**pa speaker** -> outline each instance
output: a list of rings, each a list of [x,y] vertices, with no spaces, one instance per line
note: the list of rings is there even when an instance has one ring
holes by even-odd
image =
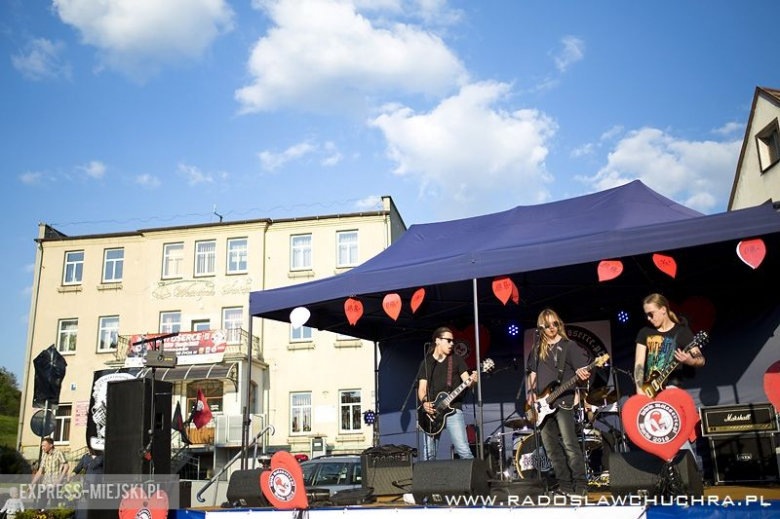
[[[722,437],[710,437],[711,454],[713,461],[715,484],[745,482],[773,482],[779,480],[778,461],[773,436],[761,436],[755,435],[737,435]]]
[[[373,496],[401,495],[411,487],[413,474],[412,467],[412,447],[404,446],[386,445],[367,449],[361,454],[362,484],[363,488],[373,488]]]
[[[661,473],[665,462],[656,456],[642,451],[637,452],[611,453],[609,459],[610,488],[613,496],[637,495],[643,493],[653,495],[661,479]],[[686,489],[686,495],[693,496],[703,496],[703,482],[701,474],[697,468],[692,452],[688,450],[683,450],[671,461],[678,472]]]
[[[269,503],[263,494],[260,485],[260,476],[264,469],[254,469],[250,470],[237,470],[232,473],[229,481],[226,496],[228,501],[232,506],[251,507],[268,507]]]
[[[447,505],[447,496],[489,496],[489,470],[483,461],[478,459],[458,459],[456,460],[439,460],[419,462],[414,465],[413,474],[412,490],[415,500],[418,504],[442,504]]]
[[[106,474],[152,474],[152,468],[155,474],[170,474],[171,416],[171,402],[172,384],[167,382],[154,381],[154,397],[152,393],[152,380],[146,378],[110,382],[107,387],[104,469]]]

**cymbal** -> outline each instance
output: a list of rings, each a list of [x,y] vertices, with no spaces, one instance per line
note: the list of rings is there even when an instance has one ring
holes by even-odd
[[[531,422],[527,418],[523,417],[516,417],[505,420],[505,425],[514,429],[523,429],[531,426]]]
[[[587,395],[586,400],[589,404],[596,406],[602,406],[613,403],[617,401],[617,395],[616,391],[609,391],[610,388],[605,386],[592,391]]]

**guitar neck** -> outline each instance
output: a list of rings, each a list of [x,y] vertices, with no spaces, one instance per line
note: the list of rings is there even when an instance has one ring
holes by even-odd
[[[673,359],[668,366],[658,373],[657,377],[655,378],[658,383],[659,384],[663,385],[667,379],[678,366],[680,365],[680,361]],[[683,352],[687,352],[691,350],[697,344],[695,340],[683,348]]]
[[[564,392],[568,390],[575,385],[579,377],[575,374],[575,375],[562,384],[549,395],[548,400],[549,402],[553,402],[555,400]],[[586,366],[586,369],[590,370],[597,365],[597,361],[595,361]]]
[[[442,404],[449,406],[452,401],[462,392],[467,388],[470,382],[470,378],[469,380],[464,381],[457,387],[443,400],[442,399]]]

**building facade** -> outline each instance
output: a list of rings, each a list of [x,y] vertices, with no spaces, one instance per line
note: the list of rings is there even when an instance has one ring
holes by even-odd
[[[150,229],[114,234],[68,236],[42,223],[38,237],[19,430],[19,449],[29,460],[37,459],[40,439],[29,426],[34,415],[46,412],[32,406],[34,387],[33,359],[53,343],[68,363],[55,415],[53,436],[59,448],[75,458],[87,449],[86,426],[95,371],[129,369],[136,376],[150,376],[141,367],[139,339],[160,334],[180,334],[168,341],[195,339],[191,345],[179,351],[177,367],[156,369],[156,378],[173,382],[173,408],[179,403],[186,419],[200,389],[213,412],[213,421],[201,429],[187,429],[193,444],[180,468],[187,464],[190,478],[199,479],[214,473],[239,450],[245,408],[251,420],[250,435],[271,424],[276,432],[265,440],[266,447],[310,454],[314,437],[331,452],[356,452],[372,445],[372,428],[362,422],[362,412],[374,407],[374,343],[288,324],[255,319],[249,324],[249,293],[331,276],[354,267],[385,249],[406,230],[391,198],[383,197],[379,211],[275,220],[266,219]],[[181,443],[174,432],[174,452]]]

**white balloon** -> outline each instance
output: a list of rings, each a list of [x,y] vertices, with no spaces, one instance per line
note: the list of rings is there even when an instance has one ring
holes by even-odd
[[[309,320],[310,316],[310,312],[307,308],[303,307],[297,307],[291,311],[290,316],[290,321],[294,329],[300,328]]]

